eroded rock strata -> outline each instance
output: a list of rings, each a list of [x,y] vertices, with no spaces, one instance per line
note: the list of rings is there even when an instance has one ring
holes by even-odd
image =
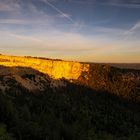
[[[51,79],[50,86],[65,85],[60,79],[65,79],[69,81],[77,84],[81,84],[94,89],[104,91],[108,91],[116,95],[126,97],[137,99],[139,99],[140,89],[140,70],[119,69],[119,68],[112,67],[108,65],[97,64],[85,63],[76,62],[59,60],[48,59],[44,59],[29,57],[10,56],[0,55],[0,65],[6,67],[7,67],[11,68],[9,69],[9,74],[13,75],[14,75],[15,80],[22,84],[24,87],[32,91],[33,90],[37,88],[39,90],[43,90],[46,84],[42,85],[40,80],[38,80],[40,76],[38,78],[38,73],[35,72],[36,70],[40,73],[42,73],[47,76]],[[30,81],[24,78],[23,78],[25,74],[34,75],[35,75],[35,78],[34,83],[31,78]],[[8,73],[5,73],[8,71],[6,68],[4,69],[0,68],[0,75],[7,75]],[[34,72],[32,71],[27,68],[29,68],[35,70]],[[0,87],[4,88],[3,86]]]

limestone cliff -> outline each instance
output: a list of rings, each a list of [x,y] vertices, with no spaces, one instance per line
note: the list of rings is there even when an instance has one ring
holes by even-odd
[[[17,66],[24,67],[29,67],[39,71],[50,76],[55,79],[65,78],[69,80],[71,79],[75,79],[76,80],[80,76],[82,72],[87,72],[88,74],[89,68],[89,64],[82,64],[78,62],[62,61],[54,60],[40,59],[29,57],[24,57],[8,56],[0,55],[0,65],[11,67]]]
[[[139,98],[140,92],[139,85],[140,87],[140,70],[133,70],[121,69],[109,66],[109,65],[96,64],[92,64],[76,62],[57,60],[48,59],[44,59],[29,57],[22,57],[10,56],[0,55],[0,65],[8,67],[24,67],[31,68],[42,73],[46,75],[49,75],[50,78],[54,80],[62,79],[62,78],[74,83],[79,84],[81,84],[97,90],[108,91],[114,94],[121,96],[133,98]],[[24,80],[23,82],[24,86],[30,88],[31,85],[28,85]],[[16,77],[17,78],[15,79],[20,81],[24,79],[19,79],[19,77]],[[0,70],[0,75],[5,72]],[[15,73],[16,73],[16,69],[11,70]],[[37,86],[32,86],[33,89]]]

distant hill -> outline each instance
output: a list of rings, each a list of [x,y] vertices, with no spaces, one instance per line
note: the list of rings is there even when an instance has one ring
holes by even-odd
[[[120,68],[129,69],[135,69],[140,70],[140,63],[109,63],[109,65]]]

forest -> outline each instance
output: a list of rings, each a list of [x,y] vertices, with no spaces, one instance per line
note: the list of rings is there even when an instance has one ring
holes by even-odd
[[[38,94],[33,94],[28,91],[20,86],[5,93],[1,91],[0,96],[0,140],[140,140],[140,103],[133,100],[129,100],[121,98],[110,93],[105,91],[97,91],[93,89],[88,88],[84,86],[71,83],[67,81],[67,86],[62,88],[57,88],[53,89],[48,87],[43,93]]]

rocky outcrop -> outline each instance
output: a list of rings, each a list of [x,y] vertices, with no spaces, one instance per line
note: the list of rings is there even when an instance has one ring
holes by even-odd
[[[82,72],[88,72],[89,70],[89,64],[84,64],[77,62],[64,61],[58,60],[39,59],[30,57],[22,57],[8,56],[0,55],[0,65],[11,67],[19,66],[22,67],[29,67],[39,71],[45,74],[47,74],[51,77],[55,79],[57,79],[64,78],[69,80],[72,79],[76,80],[80,76]]]
[[[49,83],[56,86],[57,82],[61,85],[65,85],[62,81],[61,83],[54,80],[64,79],[77,84],[81,84],[91,88],[93,88],[97,90],[108,91],[116,95],[126,97],[137,99],[139,98],[140,94],[140,89],[139,91],[140,83],[140,70],[135,70],[121,69],[102,64],[92,64],[76,62],[57,60],[28,57],[22,57],[10,56],[0,55],[0,65],[8,67],[12,67],[12,73],[23,73],[24,76],[24,70],[20,71],[13,67],[22,67],[23,69],[27,68],[31,68],[42,73],[46,75],[49,75],[50,79],[54,79]],[[22,79],[19,79],[21,78],[17,76],[15,77],[17,81],[22,81],[23,85],[31,90],[35,89],[36,87],[41,88],[36,85],[36,84],[32,83],[32,86]],[[7,72],[0,70],[0,75]]]

